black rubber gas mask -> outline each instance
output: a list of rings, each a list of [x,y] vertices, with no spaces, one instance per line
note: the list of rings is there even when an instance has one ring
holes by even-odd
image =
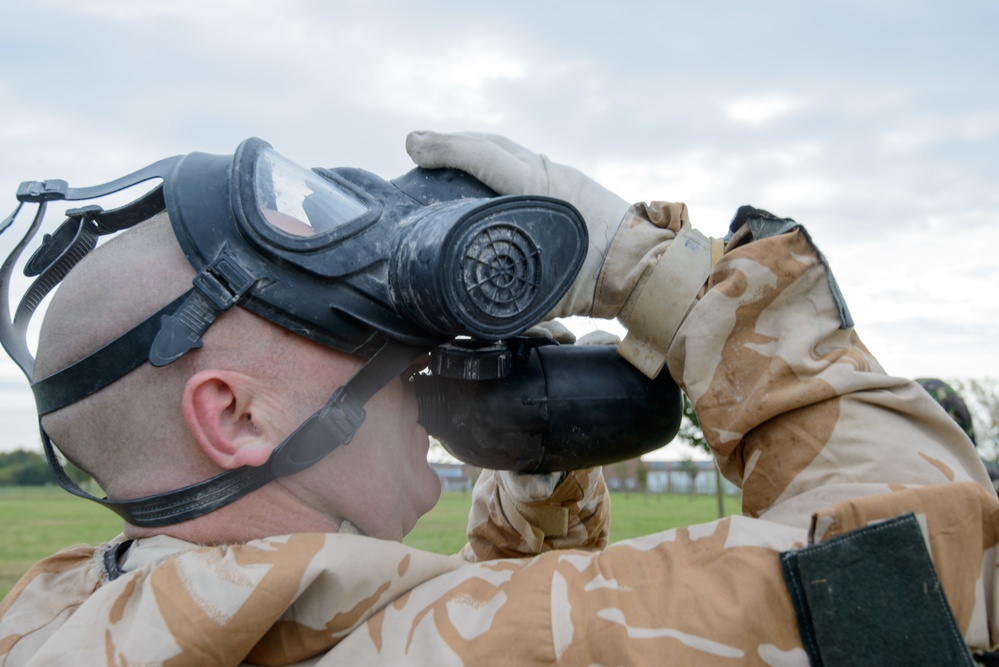
[[[0,272],[0,301],[5,308],[0,333],[4,347],[31,380],[34,361],[25,341],[28,323],[41,301],[105,235],[122,231],[166,210],[180,245],[196,273],[191,290],[97,352],[32,385],[40,417],[103,388],[145,362],[162,367],[201,346],[201,337],[220,314],[235,304],[318,343],[368,359],[364,366],[316,413],[276,448],[267,465],[230,471],[187,488],[132,501],[97,500],[136,526],[157,526],[187,520],[223,506],[271,480],[303,470],[350,440],[365,419],[364,404],[372,395],[430,351],[455,339],[487,341],[507,340],[543,319],[570,287],[584,260],[587,247],[586,228],[576,209],[564,202],[544,197],[500,196],[459,171],[416,169],[391,182],[357,169],[304,169],[282,157],[260,139],[248,139],[230,157],[197,153],[169,158],[108,184],[75,189],[63,181],[26,182],[18,189],[18,207],[2,225],[10,228],[25,205],[38,204],[32,224]],[[92,201],[155,179],[161,183],[129,204],[106,210],[97,204],[74,208],[23,265],[24,274],[35,279],[14,311],[10,307],[11,277],[20,257],[42,226],[48,205],[57,201]],[[43,443],[58,481],[71,492],[89,497],[66,477],[43,430]]]
[[[391,183],[359,169],[306,170],[280,156],[261,140],[245,141],[231,158],[194,153],[178,159],[164,185],[164,200],[182,248],[196,270],[211,273],[213,264],[228,263],[253,283],[240,305],[287,328],[346,352],[370,356],[385,337],[419,346],[432,346],[460,335],[494,341],[517,333],[542,319],[572,283],[586,253],[586,228],[577,212],[565,202],[539,197],[500,197],[462,173],[417,170]]]

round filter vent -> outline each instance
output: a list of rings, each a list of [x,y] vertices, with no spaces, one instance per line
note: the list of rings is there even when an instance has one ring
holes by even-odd
[[[505,318],[519,315],[533,304],[541,282],[542,268],[538,248],[531,238],[515,227],[503,224],[482,227],[467,239],[461,264],[462,268],[461,281],[469,302],[484,313],[492,317]]]

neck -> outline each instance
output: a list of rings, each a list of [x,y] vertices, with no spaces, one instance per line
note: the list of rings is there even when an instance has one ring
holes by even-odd
[[[299,502],[284,491],[280,485],[270,484],[224,507],[199,517],[177,524],[153,528],[145,528],[125,524],[124,533],[128,538],[139,538],[157,535],[167,535],[193,543],[207,545],[240,543],[255,539],[278,535],[307,532],[322,532],[335,533],[341,529],[342,519],[321,513]]]

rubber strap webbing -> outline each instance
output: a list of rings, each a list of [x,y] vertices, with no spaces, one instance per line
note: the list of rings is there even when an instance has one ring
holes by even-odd
[[[53,412],[78,401],[96,392],[122,377],[147,361],[151,342],[160,328],[162,317],[173,314],[185,301],[193,288],[118,338],[81,360],[36,382],[31,385],[39,416]]]
[[[267,463],[258,467],[244,467],[228,471],[207,480],[176,490],[135,499],[117,501],[97,497],[83,490],[69,477],[56,455],[53,443],[40,425],[43,448],[54,476],[61,487],[74,495],[94,501],[116,513],[132,526],[155,527],[175,524],[201,516],[233,502],[278,477],[291,475],[307,468],[340,446],[350,442],[365,417],[363,406],[374,394],[428,352],[427,347],[417,347],[389,340],[379,350],[345,385],[337,389],[323,408],[314,414],[276,448]]]

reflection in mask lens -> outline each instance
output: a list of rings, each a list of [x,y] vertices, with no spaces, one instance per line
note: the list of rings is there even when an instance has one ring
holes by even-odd
[[[366,206],[350,193],[314,173],[291,162],[272,150],[266,149],[260,151],[255,170],[255,184],[257,201],[266,220],[275,228],[285,233],[303,237],[315,236],[338,228],[357,219],[367,211]]]

